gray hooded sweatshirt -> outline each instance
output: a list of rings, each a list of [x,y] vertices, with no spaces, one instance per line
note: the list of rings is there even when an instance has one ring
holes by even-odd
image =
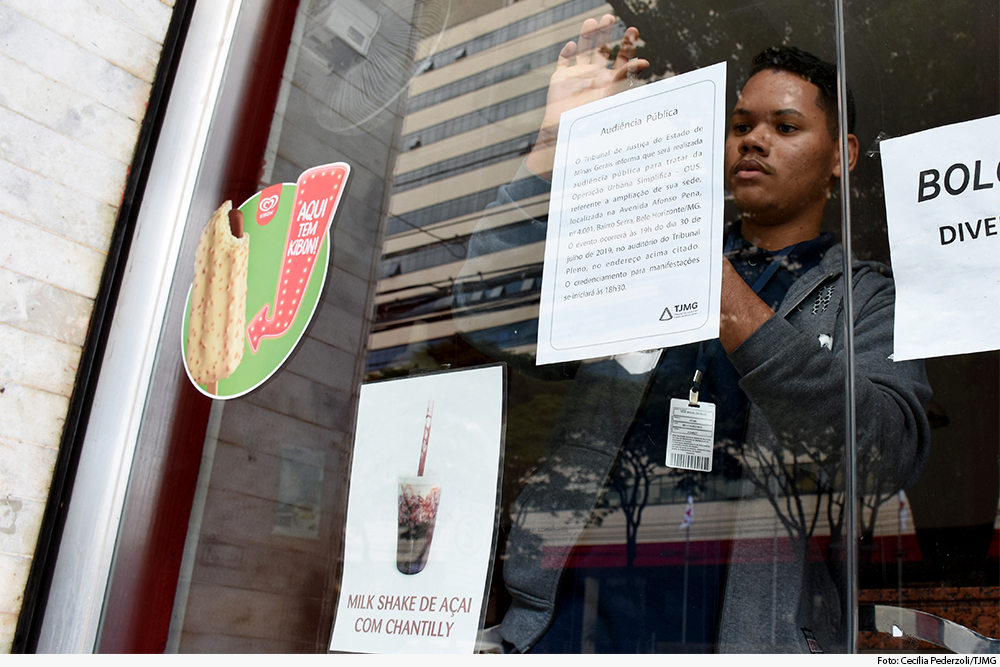
[[[751,404],[744,441],[744,460],[762,460],[778,452],[822,462],[827,470],[842,470],[846,441],[845,428],[847,367],[843,248],[838,244],[829,249],[819,264],[792,284],[776,313],[729,355]],[[554,616],[559,581],[569,549],[542,557],[541,545],[547,536],[523,519],[531,513],[553,513],[575,517],[559,527],[559,542],[572,544],[587,524],[647,390],[652,371],[633,374],[611,359],[582,365],[550,439],[550,452],[518,499],[504,566],[504,581],[514,600],[497,631],[518,651],[527,651],[545,632]],[[929,453],[930,433],[924,409],[932,394],[922,363],[892,361],[894,289],[889,268],[876,262],[852,261],[854,403],[855,407],[858,478],[865,483],[858,492],[883,494],[908,487],[918,478]],[[743,516],[762,480],[745,464],[720,628],[719,647],[722,652],[808,652],[807,632],[824,651],[846,651],[848,646],[842,615],[843,584],[837,586],[824,563],[808,558],[809,522],[785,524],[799,552],[788,562],[774,563],[770,547],[750,539]],[[497,204],[509,204],[548,190],[548,182],[529,176],[501,188]],[[470,258],[507,248],[478,245],[474,234]],[[787,503],[779,485],[769,499],[777,510]]]

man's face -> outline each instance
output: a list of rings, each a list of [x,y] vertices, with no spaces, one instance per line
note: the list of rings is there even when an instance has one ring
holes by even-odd
[[[825,113],[817,104],[818,88],[793,73],[773,70],[764,70],[753,76],[744,86],[733,112],[725,149],[725,160],[727,180],[739,211],[759,224],[779,225],[794,221],[805,212],[823,211],[833,178],[840,175],[838,138],[830,136]]]

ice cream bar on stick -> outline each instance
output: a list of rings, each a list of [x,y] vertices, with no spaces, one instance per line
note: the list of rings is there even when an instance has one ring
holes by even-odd
[[[208,393],[216,395],[218,381],[230,376],[242,360],[245,337],[247,278],[249,251],[249,236],[243,233],[241,212],[232,210],[231,202],[226,200],[212,216],[201,235],[196,254],[195,269],[187,334],[186,360],[190,374],[197,384],[206,386]]]

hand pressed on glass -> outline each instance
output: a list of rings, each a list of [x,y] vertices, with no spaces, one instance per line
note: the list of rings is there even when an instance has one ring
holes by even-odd
[[[525,162],[527,167],[543,178],[549,178],[552,171],[559,124],[562,113],[599,99],[612,95],[628,87],[628,78],[649,67],[649,61],[635,58],[639,37],[638,29],[631,27],[626,30],[616,57],[609,68],[609,60],[613,45],[612,35],[616,20],[614,16],[606,14],[599,21],[588,19],[582,24],[579,42],[568,42],[559,53],[556,72],[551,77],[547,97],[545,113],[535,145]]]

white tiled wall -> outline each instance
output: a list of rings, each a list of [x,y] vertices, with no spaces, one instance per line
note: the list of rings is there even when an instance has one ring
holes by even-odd
[[[0,0],[0,185],[0,651],[9,652],[79,361],[118,209],[174,0]]]

